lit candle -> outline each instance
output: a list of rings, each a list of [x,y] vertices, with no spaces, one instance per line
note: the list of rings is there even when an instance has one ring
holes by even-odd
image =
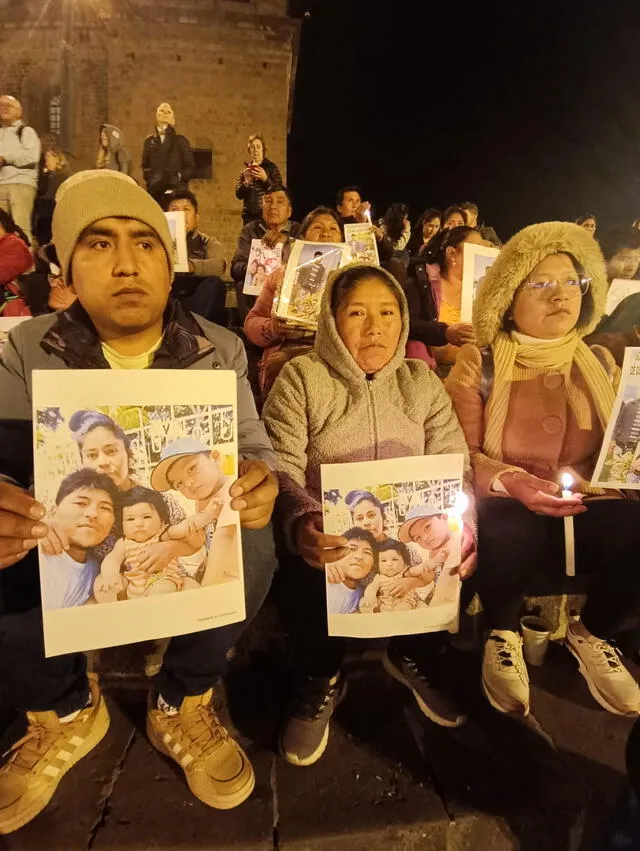
[[[575,550],[574,527],[573,516],[565,516],[564,521],[565,545],[565,553],[566,575],[571,577],[575,576]],[[562,491],[562,499],[571,498],[572,494],[571,488],[573,484],[573,477],[568,473],[563,473],[561,477]]]
[[[370,224],[372,221],[371,212],[370,208],[366,208],[364,215],[368,220]]]
[[[462,532],[463,526],[462,516],[467,509],[469,502],[468,498],[463,491],[459,491],[454,500],[453,504],[446,512],[448,519],[449,530],[454,533],[458,533]]]

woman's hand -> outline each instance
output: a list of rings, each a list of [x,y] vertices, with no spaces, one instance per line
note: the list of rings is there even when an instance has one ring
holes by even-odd
[[[463,581],[472,576],[476,569],[477,565],[477,542],[473,530],[466,524],[464,524],[461,545],[461,564],[452,571],[453,575],[458,574]]]
[[[296,545],[301,556],[312,567],[324,569],[324,566],[340,560],[347,554],[346,541],[343,537],[324,534],[323,530],[322,515],[318,513],[310,513],[299,518],[296,524],[294,534]],[[334,571],[329,571],[329,582],[343,581]]]
[[[56,524],[54,517],[46,520],[48,528],[48,533],[41,543],[44,554],[48,556],[56,556],[61,554],[67,550],[69,546],[69,541],[67,536],[63,529]]]
[[[269,523],[279,489],[277,478],[265,462],[257,459],[248,459],[240,462],[239,467],[240,476],[230,489],[231,500],[231,508],[239,512],[242,527],[248,529],[262,529]]]
[[[135,576],[139,573],[149,576],[155,573],[163,571],[175,557],[175,549],[173,541],[148,543],[145,550],[146,556],[144,560],[139,563]],[[127,578],[134,578],[134,572],[127,573]]]
[[[252,174],[255,180],[262,182],[268,182],[268,176],[264,168],[260,166],[252,166],[251,168]]]
[[[457,346],[461,346],[465,344],[475,344],[476,340],[472,324],[468,323],[456,323],[458,324],[449,325],[446,330],[445,335],[448,343]]]
[[[573,516],[583,513],[588,509],[582,503],[582,494],[574,493],[568,498],[554,496],[561,491],[560,486],[556,483],[542,479],[522,471],[511,471],[500,476],[500,480],[508,495],[520,502],[533,512],[555,517]]]
[[[253,181],[253,173],[251,168],[247,167],[242,171],[244,186],[249,187]]]
[[[284,245],[288,242],[289,238],[287,234],[279,230],[271,229],[264,234],[262,238],[263,244],[270,249],[274,249],[277,244],[282,244]]]
[[[7,568],[18,562],[48,534],[48,526],[42,521],[46,513],[45,508],[35,500],[24,490],[8,483],[0,482],[0,569]]]

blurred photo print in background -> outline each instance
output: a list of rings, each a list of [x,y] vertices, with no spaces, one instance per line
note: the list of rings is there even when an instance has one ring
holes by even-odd
[[[457,629],[460,583],[457,571],[461,563],[462,519],[465,497],[462,493],[463,455],[454,454],[403,458],[322,466],[323,521],[325,533],[346,538],[347,555],[326,568],[326,585],[329,634],[351,637],[379,637]]]
[[[640,489],[640,348],[625,348],[624,362],[617,395],[591,482],[593,486],[607,488]]]
[[[35,495],[47,508],[50,533],[39,549],[46,654],[54,655],[194,632],[243,620],[245,615],[239,516],[230,506],[229,488],[237,476],[236,378],[234,372],[197,373],[154,370],[119,372],[93,371],[88,385],[86,371],[35,371],[33,384],[35,467]]]

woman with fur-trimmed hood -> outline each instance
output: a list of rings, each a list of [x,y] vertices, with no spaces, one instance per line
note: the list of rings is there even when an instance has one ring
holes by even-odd
[[[278,460],[278,473],[281,485],[280,512],[291,552],[281,557],[280,590],[301,681],[281,738],[281,751],[289,763],[307,766],[319,759],[327,745],[330,717],[346,686],[341,671],[345,641],[327,634],[325,570],[336,578],[333,564],[349,554],[349,541],[323,533],[321,481],[321,464],[464,452],[466,472],[470,470],[465,442],[450,400],[437,376],[421,360],[405,360],[404,354],[409,328],[408,306],[401,286],[390,274],[376,266],[353,264],[331,274],[324,291],[313,352],[290,360],[281,371],[265,403],[263,417]],[[446,678],[452,664],[441,634],[393,637],[384,660],[385,669],[412,691],[422,712],[441,726],[456,727],[465,719]],[[433,581],[422,574],[398,578],[395,594],[401,598]],[[475,563],[474,533],[466,526],[464,561],[460,569],[461,579],[470,574]],[[474,526],[473,510],[466,516]]]
[[[591,350],[581,339],[593,331],[603,312],[607,287],[605,264],[597,242],[576,224],[553,222],[528,226],[509,241],[489,271],[478,293],[472,318],[478,346],[464,345],[446,383],[469,445],[478,501],[478,586],[490,632],[485,647],[482,685],[490,703],[501,712],[529,713],[529,684],[519,631],[519,618],[523,597],[532,579],[545,569],[560,577],[565,567],[563,517],[575,516],[576,570],[594,574],[594,583],[581,618],[572,618],[564,644],[574,656],[594,698],[611,713],[633,716],[640,712],[640,689],[607,639],[639,604],[640,592],[637,559],[640,548],[640,502],[624,499],[624,493],[594,489],[589,484],[614,402],[615,363],[606,350]],[[562,472],[570,472],[576,484],[574,496],[563,499],[559,482]]]

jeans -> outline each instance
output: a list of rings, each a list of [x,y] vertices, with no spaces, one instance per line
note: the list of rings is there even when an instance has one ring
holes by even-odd
[[[515,500],[503,498],[489,498],[478,501],[478,570],[475,578],[489,629],[518,630],[523,597],[534,578],[542,573],[551,574],[560,584],[565,571],[564,525],[562,519],[536,514]],[[633,500],[599,499],[587,501],[588,511],[574,518],[577,574],[591,574],[594,578],[587,603],[582,612],[582,621],[591,633],[602,638],[609,637],[640,604],[640,572],[636,566],[640,545],[640,502]]]
[[[11,214],[14,221],[26,234],[32,245],[33,241],[31,223],[32,213],[36,195],[36,189],[30,185],[22,184],[0,184],[0,207]]]
[[[0,703],[20,711],[55,711],[63,717],[85,705],[88,692],[85,656],[81,652],[45,659],[39,592],[37,557],[31,552],[28,557],[13,567],[0,572]],[[184,697],[205,693],[226,671],[226,657],[229,650],[234,646],[262,605],[270,586],[275,565],[275,557],[272,527],[261,530],[242,530],[242,538],[246,607],[246,621],[171,639],[155,686],[169,704],[179,707]]]

